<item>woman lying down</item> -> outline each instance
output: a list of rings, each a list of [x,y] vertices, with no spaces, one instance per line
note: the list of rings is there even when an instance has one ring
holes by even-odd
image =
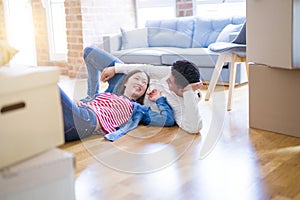
[[[175,123],[172,109],[165,99],[157,89],[147,92],[148,99],[156,103],[160,111],[159,113],[152,110],[147,106],[142,104],[149,86],[150,78],[145,72],[139,70],[135,70],[127,74],[119,91],[115,94],[106,92],[100,93],[89,99],[85,99],[78,102],[75,102],[69,98],[61,88],[59,89],[61,96],[61,100],[63,112],[65,142],[78,140],[87,137],[96,133],[102,133],[107,140],[112,141],[116,140],[131,130],[137,127],[139,124],[155,126],[173,126]]]

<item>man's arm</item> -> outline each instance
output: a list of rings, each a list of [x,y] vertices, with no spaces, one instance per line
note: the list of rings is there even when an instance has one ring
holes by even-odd
[[[173,109],[174,113],[174,117],[176,122],[178,126],[187,132],[191,134],[199,134],[200,131],[202,127],[202,119],[200,114],[199,105],[200,98],[198,96],[193,90],[188,90],[183,92],[183,97],[179,97],[172,93],[168,94],[167,99]]]
[[[127,74],[128,72],[132,70],[139,69],[145,71],[151,78],[152,79],[157,79],[159,80],[168,75],[171,73],[171,66],[156,66],[148,64],[118,64],[114,66],[115,69],[115,73],[123,73]]]
[[[174,117],[176,122],[178,126],[187,132],[193,134],[199,134],[202,127],[202,120],[200,110],[199,103],[201,99],[200,86],[201,88],[201,82],[197,83],[194,83],[190,84],[184,88],[182,95],[182,97],[177,96],[174,92],[170,92],[165,93],[167,100],[173,109],[174,113]]]
[[[183,100],[184,104],[183,111],[183,115],[182,119],[181,124],[178,124],[182,129],[192,134],[199,134],[202,127],[202,119],[200,113],[199,105],[200,97],[196,95],[194,91],[192,90],[188,90],[183,93]]]

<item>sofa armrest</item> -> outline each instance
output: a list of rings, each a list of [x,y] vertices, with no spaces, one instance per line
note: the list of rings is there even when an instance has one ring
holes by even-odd
[[[103,38],[103,46],[104,50],[110,53],[114,51],[121,50],[122,44],[122,39],[121,34],[115,34],[113,35],[104,35]]]

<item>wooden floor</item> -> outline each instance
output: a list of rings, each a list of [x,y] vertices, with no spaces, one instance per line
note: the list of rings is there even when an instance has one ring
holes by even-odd
[[[168,128],[148,127],[142,126],[126,135],[115,142],[104,141],[101,136],[91,137],[85,140],[65,144],[59,148],[74,153],[76,160],[76,200],[120,199],[125,200],[150,200],[154,199],[173,200],[189,199],[202,200],[262,200],[267,199],[277,200],[300,199],[300,138],[293,137],[261,130],[249,129],[248,110],[248,85],[246,84],[235,88],[231,112],[226,111],[227,93],[227,88],[219,87],[208,102],[203,99],[199,105],[201,109],[204,125],[200,135],[191,135],[176,127]],[[204,87],[203,92],[203,98],[206,91]]]

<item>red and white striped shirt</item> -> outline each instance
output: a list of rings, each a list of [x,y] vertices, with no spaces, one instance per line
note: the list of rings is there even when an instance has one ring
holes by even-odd
[[[91,101],[86,103],[88,107],[92,109],[95,112],[102,129],[106,133],[110,133],[116,130],[116,128],[121,126],[123,124],[128,121],[132,113],[133,108],[132,107],[132,103],[130,100],[123,96],[119,96],[111,93],[101,93],[101,94]]]

